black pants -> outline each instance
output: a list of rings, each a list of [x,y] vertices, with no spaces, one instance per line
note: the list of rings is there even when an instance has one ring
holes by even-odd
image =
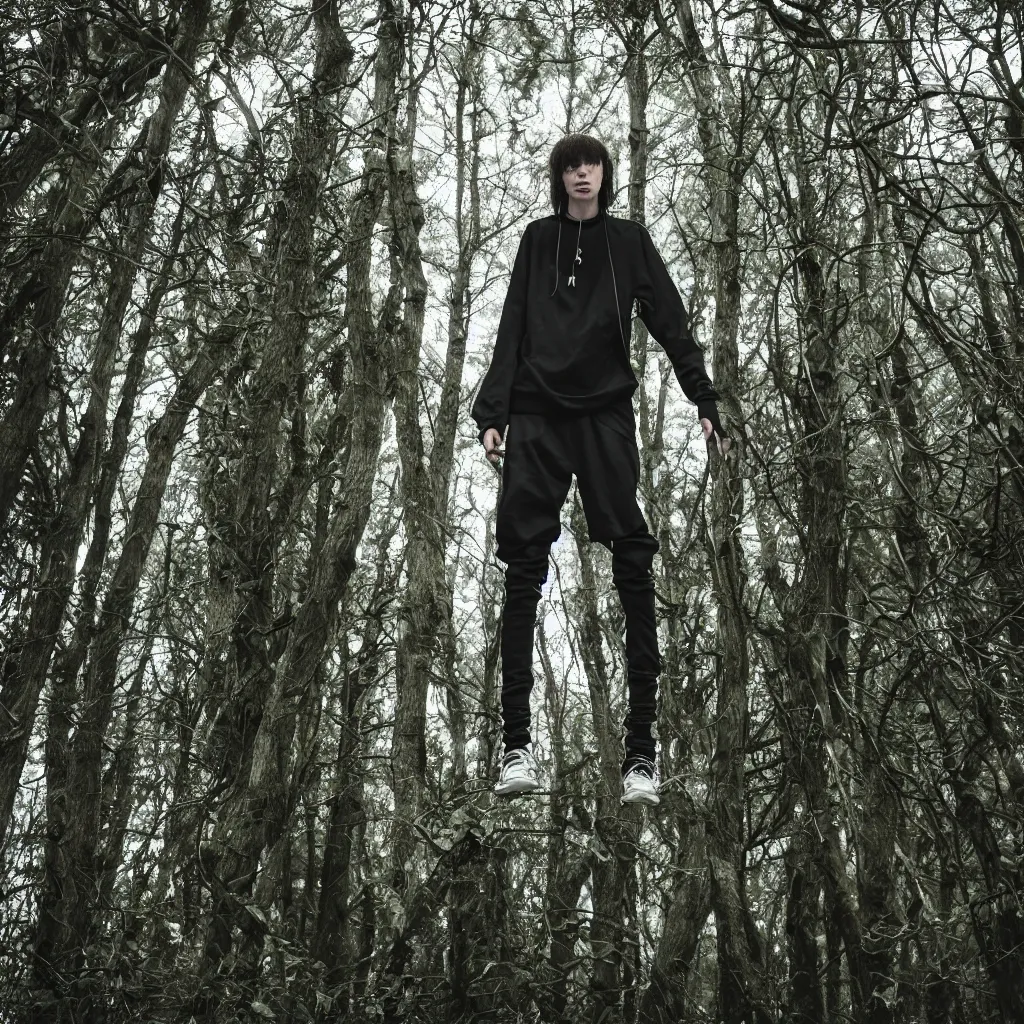
[[[636,499],[639,465],[632,406],[628,401],[590,415],[559,419],[533,414],[512,414],[508,430],[496,527],[497,557],[507,564],[501,638],[502,674],[501,706],[506,750],[521,748],[530,742],[530,696],[533,685],[532,660],[537,606],[547,574],[550,546],[560,535],[560,512],[575,474],[591,539],[604,544],[612,551],[613,579],[625,614],[628,699],[625,746],[627,764],[633,756],[655,757],[655,744],[650,728],[656,718],[658,677],[660,666],[651,565],[659,543],[650,533]]]

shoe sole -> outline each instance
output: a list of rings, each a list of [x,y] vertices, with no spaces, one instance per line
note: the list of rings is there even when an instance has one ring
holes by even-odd
[[[620,800],[620,804],[643,804],[653,806],[660,804],[660,797],[656,794],[638,794],[628,797],[623,795]]]
[[[494,793],[499,796],[511,795],[534,792],[542,788],[539,783],[525,780],[508,783],[503,786],[499,785],[495,786]]]

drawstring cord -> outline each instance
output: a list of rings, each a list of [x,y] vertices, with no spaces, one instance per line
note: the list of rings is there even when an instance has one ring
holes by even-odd
[[[556,245],[556,257],[554,269],[555,279],[554,288],[548,297],[553,297],[557,289],[558,261],[560,249],[560,241],[562,225],[561,212],[561,206],[560,204],[557,217],[558,223],[558,233]]]
[[[558,232],[556,244],[555,277],[555,284],[549,297],[553,297],[557,290],[558,272],[558,263],[560,252],[560,241],[562,226],[561,207],[560,205],[558,216]],[[569,285],[575,287],[575,265],[582,262],[580,246],[582,227],[582,221],[579,221],[579,230],[576,251],[576,255],[573,262],[573,271],[568,280]]]
[[[582,228],[582,221],[580,221],[575,258],[572,265],[572,271],[573,271],[568,280],[568,285],[575,287],[575,265],[582,262],[580,244]]]
[[[615,297],[615,301],[617,314],[617,320],[621,339],[628,359],[630,355],[630,349],[625,337],[622,326],[622,320],[618,294],[616,275],[613,261],[607,224],[607,218],[606,214],[603,218],[604,229],[609,260],[613,282],[613,293]]]

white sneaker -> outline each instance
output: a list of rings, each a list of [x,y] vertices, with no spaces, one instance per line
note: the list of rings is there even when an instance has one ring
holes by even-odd
[[[499,779],[494,788],[495,794],[501,796],[523,793],[533,792],[541,788],[537,767],[532,753],[527,749],[515,749],[504,754]]]
[[[637,760],[629,769],[623,778],[623,791],[620,802],[624,804],[633,803],[656,805],[660,803],[656,778],[656,768],[654,762],[645,758]]]

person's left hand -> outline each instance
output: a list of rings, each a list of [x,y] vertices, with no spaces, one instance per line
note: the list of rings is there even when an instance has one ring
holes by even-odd
[[[700,422],[704,433],[705,441],[709,441],[713,434],[715,437],[718,453],[723,456],[727,454],[731,447],[731,439],[722,437],[716,433],[710,420],[706,418],[702,418]]]

